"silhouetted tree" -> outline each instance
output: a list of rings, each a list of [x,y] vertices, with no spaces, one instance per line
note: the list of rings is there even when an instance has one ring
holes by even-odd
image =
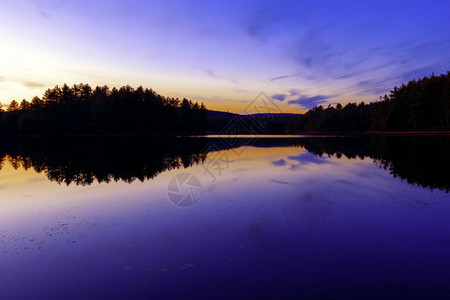
[[[407,84],[400,87],[394,87],[389,96],[380,97],[380,101],[367,104],[363,102],[359,104],[349,103],[343,107],[339,103],[334,109],[331,105],[325,109],[321,106],[313,108],[305,114],[294,119],[288,126],[288,131],[292,132],[311,131],[411,131],[438,130],[450,130],[450,72],[437,76],[425,77],[419,80],[412,80]]]
[[[20,108],[20,107],[17,101],[16,100],[12,100],[8,107],[7,111],[10,112],[14,112],[19,110]]]
[[[71,87],[65,84],[61,87],[57,86],[51,89],[47,89],[41,99],[36,96],[29,102],[24,99],[20,105],[16,101],[12,101],[8,107],[7,111],[0,119],[0,129],[2,134],[193,134],[199,134],[206,131],[206,110],[204,106],[187,99],[180,100],[161,96],[152,90],[141,86],[135,89],[130,86],[110,89],[106,86],[98,86],[93,89],[87,84],[76,84]]]

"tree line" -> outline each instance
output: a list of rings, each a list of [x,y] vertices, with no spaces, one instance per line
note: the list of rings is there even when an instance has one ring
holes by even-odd
[[[0,134],[7,135],[58,134],[201,134],[206,130],[207,118],[205,105],[186,99],[180,99],[161,96],[151,89],[144,88],[140,86],[136,89],[127,85],[118,89],[105,86],[97,86],[93,88],[87,84],[76,84],[71,87],[65,84],[61,87],[57,86],[46,90],[42,98],[35,96],[29,101],[24,99],[19,103],[13,100],[4,110],[0,103]]]
[[[400,87],[396,87],[378,101],[367,104],[363,103],[349,103],[344,106],[340,104],[326,107],[318,106],[301,115],[291,118],[287,123],[286,131],[292,133],[318,131],[415,131],[450,131],[450,72],[438,76],[434,75],[417,80],[413,80]]]
[[[36,96],[30,102],[24,99],[19,103],[14,100],[4,109],[0,106],[0,135],[67,134],[160,134],[167,135],[202,134],[208,131],[220,132],[234,119],[238,117],[247,124],[247,129],[253,133],[271,133],[275,134],[309,132],[349,132],[386,131],[450,131],[450,72],[438,76],[434,75],[396,87],[378,101],[367,104],[363,102],[324,107],[320,105],[301,115],[278,114],[265,117],[252,115],[246,116],[216,112],[208,112],[204,105],[190,100],[166,97],[159,95],[151,89],[145,89],[141,86],[135,89],[129,86],[125,86],[118,89],[105,86],[92,87],[87,84],[77,84],[70,88],[65,84],[61,87],[57,86],[45,92],[42,99]],[[254,125],[254,118],[263,119],[264,129]]]

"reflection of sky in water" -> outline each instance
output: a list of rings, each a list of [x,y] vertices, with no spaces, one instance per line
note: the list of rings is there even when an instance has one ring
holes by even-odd
[[[144,182],[99,184],[89,186],[59,185],[32,171],[14,170],[6,164],[0,172],[0,231],[1,237],[0,288],[5,298],[82,296],[96,298],[142,296],[161,298],[198,296],[194,298],[262,296],[280,298],[287,295],[324,296],[345,294],[356,299],[368,291],[382,298],[399,296],[408,291],[429,296],[430,290],[435,290],[438,296],[450,294],[447,283],[450,267],[447,257],[450,250],[450,224],[449,195],[439,191],[432,191],[396,179],[368,159],[354,159],[315,156],[302,148],[288,147],[259,148],[249,147],[238,156],[231,150],[223,151],[231,161],[215,182],[202,166],[162,173],[153,180]],[[188,208],[177,208],[167,199],[166,190],[169,180],[175,175],[186,171],[195,174],[202,182],[203,192],[199,204]]]

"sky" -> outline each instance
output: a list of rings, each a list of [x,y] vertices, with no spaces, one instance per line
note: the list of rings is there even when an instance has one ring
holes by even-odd
[[[366,101],[375,101],[394,87],[425,76],[442,74],[450,70],[450,1],[415,1],[411,0],[387,1],[232,1],[187,1],[47,0],[1,0],[0,17],[0,103],[7,104],[12,100],[30,99],[35,95],[42,96],[45,90],[56,85],[84,83],[119,87],[125,85],[149,87],[165,96],[184,97],[203,102],[211,109],[235,112],[243,112],[248,104],[263,91],[284,112],[302,112],[317,105]]]

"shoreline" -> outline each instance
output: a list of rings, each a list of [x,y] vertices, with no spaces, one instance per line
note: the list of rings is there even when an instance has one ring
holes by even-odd
[[[375,135],[388,135],[419,136],[442,135],[450,135],[450,131],[369,131],[365,132],[307,132],[295,133],[273,134],[249,134],[229,135],[210,132],[205,134],[192,134],[188,135],[170,134],[47,134],[17,135],[4,135],[0,136],[0,139],[5,138],[70,138],[81,138],[85,137],[98,138],[107,137],[111,138],[115,137],[120,138],[128,137],[133,138],[141,137],[162,138],[208,138],[239,137],[246,138],[250,137],[255,138],[300,138],[305,136],[340,137],[362,136]]]

